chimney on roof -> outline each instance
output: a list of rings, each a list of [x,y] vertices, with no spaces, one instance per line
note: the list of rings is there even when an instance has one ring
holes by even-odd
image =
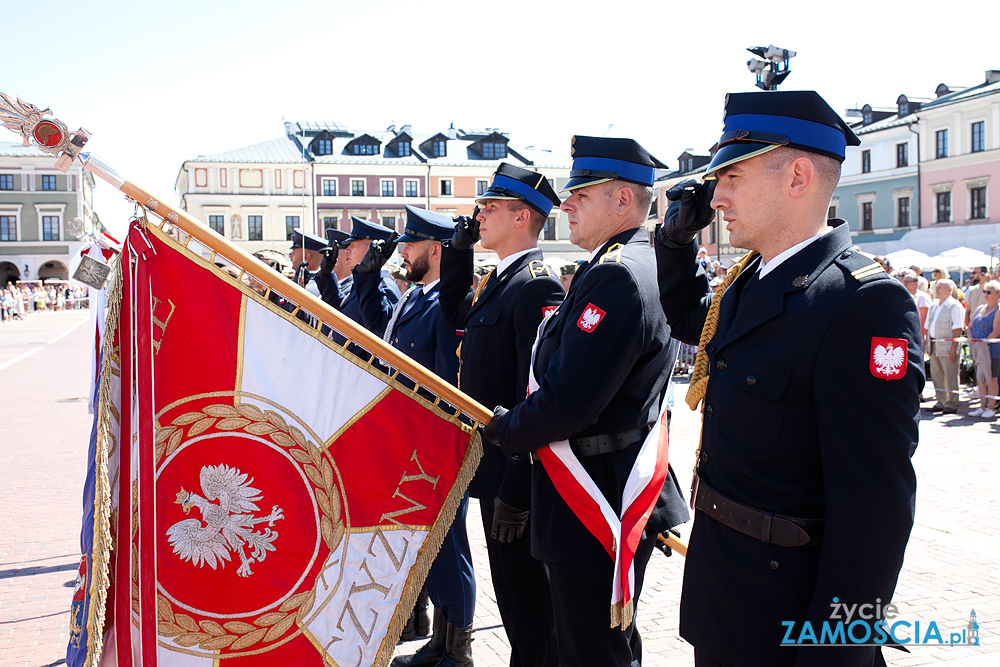
[[[395,123],[391,124],[386,128],[386,132],[393,133],[395,133]]]
[[[456,139],[457,137],[457,132],[455,128],[454,129],[454,124],[453,121],[450,125],[448,132],[448,138],[452,140]]]
[[[985,73],[986,83],[989,84],[1000,82],[1000,70],[987,70]]]
[[[410,124],[406,124],[400,127],[400,133],[404,133],[408,135],[412,136],[412,127]]]
[[[294,133],[292,129],[293,123],[287,121],[285,122],[284,123],[284,129],[287,137],[288,136],[293,136]]]

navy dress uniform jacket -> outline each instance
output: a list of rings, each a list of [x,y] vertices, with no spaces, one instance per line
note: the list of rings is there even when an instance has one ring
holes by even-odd
[[[439,292],[436,286],[427,294],[422,294],[422,288],[410,297],[395,324],[391,345],[453,385],[457,385],[458,359],[456,352],[461,336],[445,321],[438,302]],[[365,326],[378,335],[383,336],[389,317],[378,328],[386,300],[384,292],[380,289],[383,284],[381,277],[374,273],[355,273],[354,286],[363,316],[372,313],[374,320],[364,319]]]
[[[545,310],[557,306],[562,300],[564,293],[561,283],[552,276],[543,261],[541,251],[536,249],[518,258],[500,274],[491,275],[472,306],[473,249],[457,251],[445,243],[441,262],[440,303],[446,319],[453,328],[465,330],[461,345],[461,369],[460,389],[488,408],[500,405],[511,407],[524,399],[527,392],[530,351]],[[497,447],[485,447],[476,475],[469,487],[470,496],[490,500],[498,496],[513,507],[528,508],[530,501],[530,465],[528,461],[509,461]]]
[[[339,308],[342,314],[365,327],[377,336],[381,337],[393,308],[401,296],[397,285],[387,271],[383,269],[379,274],[372,273],[366,274],[352,273],[351,282],[345,283],[345,287],[348,291],[342,300]],[[371,292],[369,296],[367,313],[363,313],[363,307],[358,292],[358,276],[366,276],[365,285],[371,284]]]
[[[560,308],[543,326],[533,368],[541,387],[499,420],[499,440],[506,454],[526,459],[528,453],[556,441],[579,436],[620,433],[647,426],[655,422],[675,353],[655,282],[655,259],[644,228],[624,231],[608,240],[590,263],[580,268]],[[606,559],[608,554],[562,499],[542,465],[532,465],[532,556],[555,563]],[[581,463],[616,513],[620,513],[622,492],[641,445],[641,440],[617,452],[580,458]],[[645,530],[651,535],[684,522],[689,515],[672,476],[665,484]],[[588,332],[584,312],[592,305],[605,313]]]
[[[759,260],[746,269],[722,295],[717,333],[707,346],[710,375],[705,399],[700,474],[704,484],[730,499],[773,514],[826,521],[819,546],[781,547],[737,531],[697,511],[685,567],[680,623],[681,635],[700,651],[730,665],[884,665],[875,647],[780,648],[785,630],[781,621],[795,621],[793,638],[808,619],[819,637],[823,621],[830,621],[832,598],[848,604],[890,603],[913,520],[915,477],[910,458],[917,444],[918,397],[924,384],[918,315],[912,298],[900,283],[872,267],[872,260],[853,251],[847,223],[831,221],[836,227],[788,259],[741,295]],[[663,307],[676,337],[697,344],[711,298],[704,273],[696,262],[697,245],[671,250],[655,243]],[[905,339],[909,358],[898,380],[876,378],[869,366],[873,337]]]
[[[340,310],[341,304],[349,293],[350,287],[353,283],[353,275],[348,275],[342,283],[333,272],[325,276],[317,274],[314,279],[320,292],[321,299],[335,309]]]

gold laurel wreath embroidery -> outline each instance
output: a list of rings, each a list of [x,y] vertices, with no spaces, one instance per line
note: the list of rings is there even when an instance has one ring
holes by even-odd
[[[155,435],[155,463],[177,450],[184,438],[185,426],[188,438],[197,436],[212,427],[226,431],[241,430],[260,437],[268,437],[301,464],[306,475],[315,486],[314,495],[323,515],[320,522],[322,538],[332,553],[344,538],[345,528],[340,520],[341,502],[335,491],[333,469],[318,447],[307,439],[300,429],[289,425],[280,414],[251,405],[238,403],[234,405],[219,404],[207,406],[199,412],[187,412],[175,418],[170,425],[158,428]],[[170,602],[161,595],[157,595],[158,635],[172,638],[175,643],[184,647],[196,646],[205,650],[241,650],[280,639],[295,624],[303,621],[313,608],[316,597],[315,588],[289,597],[276,612],[265,613],[251,622],[237,621],[221,623],[206,619],[199,622],[185,614],[175,612]],[[133,608],[138,609],[138,583],[133,576],[132,588]],[[133,560],[138,558],[137,552],[133,551]],[[133,566],[133,575],[139,569]]]

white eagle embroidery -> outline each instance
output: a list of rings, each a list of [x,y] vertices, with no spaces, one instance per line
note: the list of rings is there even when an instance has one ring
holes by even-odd
[[[235,468],[221,464],[203,467],[199,476],[203,496],[187,491],[182,487],[176,498],[186,515],[193,506],[201,511],[202,520],[194,518],[181,520],[167,529],[167,536],[175,554],[201,568],[206,563],[213,569],[231,559],[231,550],[239,556],[241,564],[236,573],[242,577],[253,575],[249,564],[263,561],[267,551],[276,551],[273,542],[279,534],[271,529],[276,521],[283,518],[283,511],[275,504],[267,516],[256,518],[251,513],[261,509],[254,502],[261,500],[260,490],[249,486],[254,480]],[[254,526],[267,521],[263,531],[255,531]],[[244,551],[244,546],[250,549],[249,558]],[[218,500],[217,504],[209,501]]]
[[[885,375],[895,375],[900,373],[904,358],[904,348],[895,346],[891,342],[887,346],[877,345],[873,353],[873,360],[876,366],[877,371]]]
[[[589,331],[594,329],[600,321],[603,315],[592,308],[588,306],[582,314],[580,321],[581,327]]]

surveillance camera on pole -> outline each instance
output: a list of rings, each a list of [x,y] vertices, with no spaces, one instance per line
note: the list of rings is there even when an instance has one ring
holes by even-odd
[[[790,73],[789,64],[790,59],[796,56],[798,52],[771,45],[766,47],[760,46],[750,47],[746,49],[763,60],[755,58],[747,62],[748,69],[756,75],[757,79],[756,86],[764,90],[775,90]]]

